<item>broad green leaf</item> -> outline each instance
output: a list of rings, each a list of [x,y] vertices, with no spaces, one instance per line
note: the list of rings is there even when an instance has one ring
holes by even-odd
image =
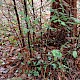
[[[56,50],[53,50],[51,51],[53,56],[59,58],[63,57],[62,56],[62,53],[58,50],[54,49]]]
[[[73,51],[72,55],[73,55],[74,58],[77,58],[78,56],[77,51]]]

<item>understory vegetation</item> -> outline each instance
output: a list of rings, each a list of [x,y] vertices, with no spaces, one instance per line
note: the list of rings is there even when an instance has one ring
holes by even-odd
[[[0,3],[0,28],[0,80],[79,80],[80,78],[80,21],[77,17],[77,7],[72,5],[75,3],[71,3],[72,0],[70,0],[69,2],[65,0],[1,0]],[[73,0],[73,1],[78,2],[74,0]]]

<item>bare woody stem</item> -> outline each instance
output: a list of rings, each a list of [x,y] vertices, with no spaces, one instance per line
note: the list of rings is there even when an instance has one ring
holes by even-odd
[[[16,14],[18,25],[19,30],[21,39],[21,46],[24,47],[25,47],[25,43],[23,34],[21,29],[19,17],[16,6],[16,4],[15,0],[13,0],[14,4],[14,9]]]
[[[28,1],[24,0],[24,11],[27,19],[28,15],[27,4],[27,2]],[[28,35],[28,44],[30,53],[30,57],[32,57],[31,51],[30,40],[30,30],[27,35]],[[28,23],[25,19],[26,24],[26,28],[29,29],[28,24]]]

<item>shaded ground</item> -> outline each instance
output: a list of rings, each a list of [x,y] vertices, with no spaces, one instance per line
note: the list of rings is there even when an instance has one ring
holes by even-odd
[[[19,47],[15,47],[10,44],[9,41],[5,41],[4,40],[5,44],[1,44],[0,47],[0,80],[20,80],[18,79],[27,80],[49,80],[47,79],[54,80],[52,79],[57,80],[79,80],[80,78],[80,48],[77,48],[75,49],[77,49],[78,57],[76,58],[75,59],[72,55],[73,49],[74,51],[75,46],[80,47],[80,46],[77,46],[80,44],[76,42],[74,43],[76,44],[66,41],[65,42],[64,36],[60,41],[54,34],[54,32],[52,32],[49,34],[48,41],[48,45],[45,45],[44,42],[46,39],[47,34],[45,33],[43,37],[43,39],[40,43],[39,40],[37,43],[37,41],[33,44],[35,45],[34,48],[36,51],[37,52],[33,53],[33,57],[31,58],[30,59],[28,55],[27,55],[28,57],[25,57],[26,60],[23,59],[23,56],[21,52],[20,54],[20,49]],[[52,55],[51,54],[51,50],[54,50],[52,49],[57,49],[61,51],[63,55],[63,57],[62,58],[57,60],[58,61],[54,61],[54,59]],[[22,49],[24,55],[25,53],[29,54],[29,53],[27,49],[28,48],[23,48],[25,49]],[[57,67],[56,67],[51,64],[56,64]],[[67,37],[70,39],[74,39],[73,40],[76,38],[71,38]],[[65,44],[65,47],[62,47],[63,44]],[[53,40],[57,40],[57,42],[55,41]],[[58,35],[59,37],[61,36],[59,35]],[[53,44],[54,43],[56,44]]]

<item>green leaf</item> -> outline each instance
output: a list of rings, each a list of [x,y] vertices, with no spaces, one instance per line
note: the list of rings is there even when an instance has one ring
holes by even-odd
[[[59,20],[54,20],[54,24],[55,23],[59,22]]]
[[[28,76],[29,78],[31,75],[31,73],[29,73]]]
[[[73,55],[74,58],[77,58],[78,56],[77,51],[73,51],[72,55]]]
[[[34,71],[33,74],[35,76],[39,76],[39,72],[38,71]]]
[[[25,65],[25,63],[23,62],[20,63],[23,65]]]
[[[26,63],[29,65],[31,65],[31,62],[29,61]]]
[[[66,26],[65,22],[61,21],[61,25],[64,26]]]
[[[55,2],[55,0],[52,0],[52,2]]]
[[[29,29],[25,28],[23,28],[23,33],[26,34],[27,34],[28,31],[29,33]]]
[[[50,12],[54,12],[54,9],[50,8]]]
[[[48,56],[48,60],[51,60],[53,58],[49,57]]]
[[[19,14],[23,16],[24,16],[24,12],[22,11],[20,11]]]
[[[80,20],[76,18],[72,17],[70,18],[72,19],[76,22],[73,23],[80,24]]]
[[[52,16],[51,22],[52,21],[53,21],[57,19],[58,18],[56,15]]]
[[[25,19],[29,24],[30,18],[30,17],[28,15]]]
[[[28,74],[28,70],[27,71],[26,69],[25,74]]]
[[[37,70],[40,71],[41,71],[41,67],[37,67]]]
[[[53,63],[54,64],[50,64],[54,67],[52,68],[57,68],[57,65]]]
[[[17,73],[20,71],[18,70],[14,71]]]
[[[23,80],[21,78],[18,80]]]
[[[38,23],[39,25],[39,19],[37,18],[32,22],[37,25]]]
[[[38,61],[36,65],[40,65],[41,63],[41,61]]]
[[[43,28],[48,29],[46,28],[50,28],[49,24],[45,23],[44,23],[42,27]]]
[[[59,58],[63,57],[62,56],[62,53],[58,50],[53,50],[51,51],[53,56]]]
[[[57,57],[54,57],[54,61],[57,61]]]

